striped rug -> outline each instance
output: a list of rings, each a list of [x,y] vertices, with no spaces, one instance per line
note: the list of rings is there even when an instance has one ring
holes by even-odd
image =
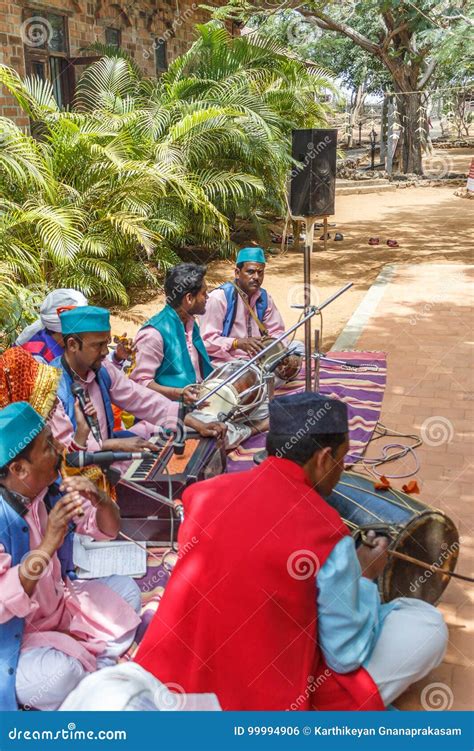
[[[322,359],[320,370],[320,393],[339,399],[347,403],[349,410],[349,427],[350,449],[345,458],[345,466],[350,466],[362,456],[379,420],[386,381],[386,354],[382,352],[335,351],[327,353],[327,357],[342,361],[336,364]],[[243,471],[253,466],[253,458],[256,452],[265,446],[265,435],[261,434],[248,439],[228,455],[227,472]],[[276,390],[276,394],[295,393],[304,389],[304,371],[303,368],[298,379]]]

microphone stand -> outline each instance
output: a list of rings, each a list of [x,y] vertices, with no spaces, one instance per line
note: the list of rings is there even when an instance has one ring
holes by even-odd
[[[208,392],[194,403],[193,409],[197,409],[224,386],[236,380],[247,370],[249,366],[256,362],[274,347],[278,343],[282,341],[297,329],[305,323],[353,286],[353,283],[348,283],[343,287],[318,306],[311,306],[309,310],[300,321],[296,323],[274,340],[258,353],[248,360],[244,361],[243,365]]]

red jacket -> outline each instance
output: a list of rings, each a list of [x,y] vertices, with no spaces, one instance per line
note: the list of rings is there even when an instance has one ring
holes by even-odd
[[[186,692],[215,692],[224,710],[282,710],[289,709],[380,710],[384,707],[376,686],[367,672],[362,668],[345,675],[337,675],[327,668],[317,642],[317,573],[334,547],[349,532],[338,514],[309,486],[302,468],[289,460],[270,457],[258,467],[246,472],[222,475],[190,487],[183,495],[185,519],[179,534],[180,555],[157,612],[138,650],[136,661],[162,681]]]

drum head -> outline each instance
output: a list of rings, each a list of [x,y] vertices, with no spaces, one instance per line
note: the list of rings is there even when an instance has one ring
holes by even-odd
[[[390,549],[435,565],[449,572],[454,571],[459,553],[459,538],[457,530],[451,519],[439,511],[428,510],[416,517],[402,530],[396,540],[390,545]],[[419,599],[436,604],[450,580],[448,576],[441,575],[406,561],[389,556],[389,560],[380,580],[380,587],[383,600],[387,602],[398,597],[407,597]]]
[[[239,397],[232,385],[233,384],[222,385],[218,391],[209,398],[209,404],[201,409],[202,412],[212,414],[216,416],[221,413],[228,414],[239,404]],[[211,379],[201,385],[200,396],[204,396],[222,382]]]
[[[223,385],[224,380],[241,368],[245,361],[239,360],[233,360],[220,366],[204,381],[199,385],[200,397],[204,396],[220,384],[219,390],[210,397],[208,406],[203,408],[202,411],[217,415],[221,413],[228,414],[232,412],[235,420],[243,419],[259,405],[265,397],[266,392],[259,369],[254,365],[249,365],[241,375],[230,383]]]

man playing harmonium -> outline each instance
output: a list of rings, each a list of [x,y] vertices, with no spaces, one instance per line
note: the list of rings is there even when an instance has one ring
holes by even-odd
[[[42,710],[56,710],[87,673],[115,663],[131,644],[139,623],[140,591],[132,579],[117,575],[85,582],[73,581],[62,575],[58,554],[73,523],[79,532],[100,540],[114,539],[118,533],[120,518],[118,506],[85,477],[71,477],[58,481],[62,448],[41,416],[26,402],[15,402],[0,410],[0,628],[0,658],[3,677],[0,686],[0,710],[13,710],[20,706]]]
[[[324,500],[339,481],[348,444],[347,406],[342,402],[310,392],[277,397],[270,402],[270,430],[267,441],[268,459],[250,471],[222,475],[190,486],[183,494],[184,518],[177,540],[186,553],[179,558],[158,609],[140,645],[135,661],[163,682],[178,685],[185,692],[214,692],[224,710],[383,710],[412,683],[424,677],[442,661],[447,642],[447,630],[441,613],[434,606],[417,599],[399,598],[382,605],[375,580],[386,565],[388,539],[368,532],[369,544],[357,548],[339,513]]]
[[[179,417],[179,403],[134,382],[107,360],[108,346],[110,339],[110,316],[106,309],[89,306],[82,306],[61,313],[60,317],[65,350],[64,355],[51,364],[62,369],[63,373],[58,392],[69,420],[75,425],[73,384],[82,387],[85,395],[94,405],[97,417],[96,435],[89,435],[87,449],[93,451],[103,448],[118,451],[131,451],[144,448],[152,450],[157,448],[147,440],[160,426],[172,430],[177,428]],[[142,421],[135,424],[127,437],[115,437],[112,403],[132,414]],[[184,424],[205,436],[218,437],[225,434],[226,426],[216,421],[205,424],[188,414],[184,419]]]

